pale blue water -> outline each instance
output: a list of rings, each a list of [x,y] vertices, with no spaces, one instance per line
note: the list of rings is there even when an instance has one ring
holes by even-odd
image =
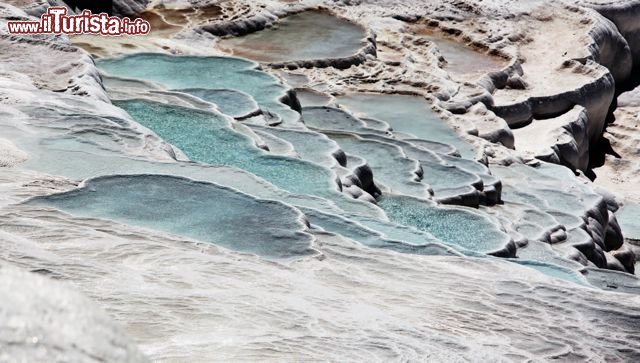
[[[459,156],[457,149],[453,146],[448,144],[434,141],[418,139],[408,138],[404,140],[415,145],[427,150],[441,154],[448,155],[454,155]]]
[[[332,166],[336,164],[336,159],[331,155],[339,149],[338,145],[333,141],[324,135],[319,133],[307,131],[286,129],[278,127],[266,127],[254,126],[253,129],[263,131],[288,142],[294,146],[295,150],[301,158],[323,165]]]
[[[401,149],[392,145],[365,139],[360,139],[350,134],[343,134],[329,133],[328,135],[332,140],[336,141],[345,152],[359,157],[365,159],[373,171],[375,180],[389,188],[391,192],[412,195],[417,197],[428,198],[430,194],[428,185],[419,182],[416,171],[419,167],[419,163],[404,156]]]
[[[337,186],[332,179],[333,175],[329,170],[315,164],[296,159],[269,155],[256,148],[250,139],[230,129],[225,120],[213,113],[193,109],[141,100],[117,101],[117,105],[125,110],[139,123],[151,129],[168,142],[182,150],[191,160],[205,163],[235,166],[250,172],[290,192],[316,195],[335,198]]]
[[[373,229],[369,228],[362,224],[356,222],[352,219],[325,213],[315,210],[307,208],[302,209],[312,226],[319,227],[328,232],[338,234],[367,246],[375,248],[381,248],[393,250],[397,252],[426,255],[461,255],[457,250],[453,249],[426,233],[420,233],[416,230],[415,233],[398,233],[402,227],[378,220],[373,221],[374,226]],[[390,232],[392,236],[383,236],[382,231]]]
[[[138,100],[117,103],[138,121],[181,150],[192,160],[204,163],[235,166],[258,176],[289,192],[327,198],[342,207],[349,206],[347,197],[337,192],[333,173],[319,165],[297,159],[269,155],[255,147],[254,141],[232,130],[224,117],[214,113]],[[390,124],[397,136],[411,139],[410,135],[430,141],[410,140],[420,146],[450,154],[455,146],[466,157],[473,154],[473,148],[465,142],[432,111],[427,101],[419,97],[383,95],[352,95],[343,98],[340,102],[352,111],[373,119],[371,125],[340,110],[322,107],[312,107],[304,109],[304,120],[308,126],[319,129],[358,132],[377,141],[356,142],[350,137],[342,141],[347,149],[371,160],[377,177],[397,187],[412,183],[410,173],[403,176],[402,161],[385,147],[376,147],[389,135],[385,130],[385,122]],[[437,245],[438,239],[469,253],[484,253],[502,249],[510,239],[490,220],[478,213],[458,208],[438,208],[430,202],[387,194],[378,203],[389,216],[391,223],[353,214],[342,220],[316,219],[317,225],[347,235],[367,245],[411,253],[435,253],[441,250]],[[286,89],[276,78],[255,68],[255,63],[233,58],[176,57],[156,54],[142,54],[100,62],[100,66],[108,72],[119,76],[146,79],[164,84],[167,88],[181,90],[218,105],[222,112],[236,117],[256,106],[250,100],[255,99],[259,107],[294,121],[300,115],[279,101]],[[394,143],[414,157],[427,156],[433,164],[424,165],[426,181],[445,193],[478,182],[477,174],[489,173],[485,167],[470,160],[440,156],[451,166],[437,165],[437,155],[430,151],[421,150],[396,139]],[[293,143],[304,158],[321,163],[333,144],[318,135],[297,133],[293,131],[279,130],[272,133]],[[559,203],[567,197],[566,192],[553,191],[545,194],[545,198],[552,198],[552,203]],[[349,219],[359,222],[373,231],[349,226]],[[387,237],[376,240],[375,235],[383,230]],[[545,170],[537,173],[562,173],[556,170]],[[416,196],[416,191],[409,188],[403,191]],[[541,205],[548,202],[540,198]]]
[[[458,208],[446,208],[438,207],[429,202],[422,201],[414,198],[402,196],[384,196],[378,203],[383,208],[391,220],[396,223],[414,227],[420,230],[428,232],[440,240],[477,252],[492,252],[502,248],[509,242],[510,238],[504,233],[498,230],[497,226],[486,218],[476,213]]]
[[[302,111],[304,124],[305,123],[308,127],[320,130],[333,131],[356,132],[369,132],[373,130],[368,129],[366,123],[344,111],[333,107],[326,107],[316,106],[314,107],[305,107]]]
[[[235,118],[246,116],[259,110],[259,106],[251,96],[243,92],[226,89],[212,89],[191,88],[187,89],[180,89],[176,91],[187,93],[200,98],[204,100],[215,104],[221,112]]]
[[[575,271],[584,268],[580,263],[572,260],[565,259],[558,254],[550,244],[541,241],[529,240],[525,247],[518,249],[517,255],[519,261],[524,261],[528,260],[542,263],[555,265],[570,269]]]
[[[555,264],[528,260],[510,259],[510,261],[536,270],[542,273],[551,277],[560,279],[582,285],[588,285],[587,281],[584,276],[580,273],[572,269],[556,265]]]
[[[102,60],[97,63],[99,68],[114,76],[148,80],[160,83],[171,89],[188,89],[192,88],[209,89],[224,89],[240,91],[246,93],[255,99],[262,109],[276,114],[286,121],[293,122],[299,119],[299,114],[280,101],[287,91],[286,87],[274,76],[257,69],[254,62],[237,58],[220,57],[173,56],[164,54],[144,53],[122,57]]]
[[[101,218],[171,233],[213,243],[239,251],[252,253],[271,258],[284,259],[313,254],[311,246],[312,236],[303,232],[304,226],[300,220],[301,214],[293,208],[279,202],[260,200],[218,185],[194,181],[178,177],[154,175],[100,177],[88,182],[85,187],[68,192],[34,199],[30,203],[45,204],[82,217]]]
[[[424,177],[423,181],[429,184],[433,189],[436,196],[439,196],[438,191],[442,191],[451,189],[467,187],[481,182],[480,177],[453,166],[443,165],[431,162],[420,162],[424,172]]]
[[[568,231],[572,229],[581,227],[585,223],[583,219],[575,215],[567,213],[556,211],[548,211],[547,213],[554,217],[557,222],[565,226]]]
[[[413,135],[421,139],[448,144],[456,147],[460,154],[466,157],[472,157],[475,153],[473,147],[458,136],[456,132],[452,129],[431,109],[431,105],[422,97],[418,96],[379,94],[350,94],[338,98],[338,102],[352,112],[367,117],[387,122],[394,131]]]
[[[453,165],[448,165],[434,152],[425,150],[405,141],[391,138],[385,135],[375,134],[359,134],[360,139],[349,133],[324,132],[334,140],[350,155],[355,155],[366,160],[373,170],[375,179],[396,192],[421,197],[425,197],[425,187],[430,186],[435,193],[435,197],[445,198],[474,192],[474,185],[482,185],[482,180],[479,176]],[[472,160],[468,160],[447,156],[449,160],[464,160],[460,165],[475,164],[473,169],[488,173],[488,169]],[[416,179],[413,173],[417,161],[423,169],[422,187],[411,180]],[[320,114],[314,114],[313,121],[317,126],[324,115],[335,113],[323,111],[322,107],[314,110]],[[341,119],[351,122],[352,116],[348,116]],[[336,115],[343,115],[339,111]]]
[[[296,94],[299,100],[302,107],[307,107],[316,106],[316,107],[328,105],[331,101],[331,98],[327,95],[317,92],[307,88],[296,89]]]
[[[400,147],[407,157],[419,161],[424,161],[437,163],[441,163],[442,161],[438,154],[430,150],[419,147],[404,140],[400,140],[390,135],[374,134],[367,133],[365,134],[357,134],[365,139],[374,140],[394,145]]]
[[[179,148],[192,160],[207,163],[235,166],[248,171],[290,192],[320,196],[338,202],[345,197],[336,192],[330,171],[315,164],[296,159],[268,155],[252,145],[250,139],[231,130],[221,116],[212,113],[181,107],[140,100],[118,101],[117,105],[125,109],[135,119],[143,125],[153,130],[164,139]],[[381,200],[380,205],[394,222],[414,227],[432,234],[440,240],[475,251],[488,252],[504,245],[506,236],[496,230],[494,225],[475,213],[434,207],[427,203],[419,203],[412,199],[404,199],[392,196]]]
[[[542,163],[536,168],[521,164],[514,164],[510,166],[492,166],[492,172],[506,182],[503,189],[503,200],[532,205],[542,210],[555,211],[573,215],[580,214],[592,208],[601,202],[601,196],[593,192],[590,187],[579,181],[568,168],[548,163]],[[557,187],[562,184],[562,188]]]
[[[631,202],[627,202],[621,209],[616,212],[616,216],[619,223],[622,229],[624,237],[632,239],[640,240],[640,204]]]
[[[489,174],[490,172],[488,168],[484,165],[480,163],[470,159],[461,158],[448,155],[439,154],[439,156],[445,163],[456,166],[461,169],[469,172],[475,174]]]

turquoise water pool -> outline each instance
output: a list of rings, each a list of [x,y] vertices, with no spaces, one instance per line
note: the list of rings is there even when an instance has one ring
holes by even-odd
[[[271,258],[286,259],[315,253],[311,247],[313,237],[306,233],[301,213],[293,208],[279,202],[260,200],[225,187],[177,177],[156,175],[134,175],[101,177],[89,181],[84,187],[69,192],[33,199],[31,203],[48,205],[79,216],[108,219],[210,242],[239,251],[252,253]]]
[[[232,117],[237,118],[245,117],[251,114],[259,111],[259,106],[251,96],[243,92],[229,89],[212,89],[190,88],[188,89],[180,89],[176,91],[187,93],[212,103],[216,105],[221,112]]]
[[[171,89],[191,89],[195,88],[210,90],[223,89],[243,92],[253,97],[262,110],[278,115],[284,122],[296,123],[301,115],[280,101],[287,93],[287,89],[277,77],[257,69],[257,63],[237,58],[223,57],[207,57],[175,56],[151,53],[144,53],[124,57],[101,60],[97,64],[100,69],[112,75],[120,77],[142,79],[157,82]]]
[[[301,160],[284,157],[269,155],[257,148],[249,138],[230,129],[228,122],[219,114],[144,100],[116,101],[117,105],[127,111],[136,121],[152,130],[165,140],[182,150],[191,160],[211,164],[235,166],[250,172],[290,192],[334,197],[337,186],[330,171],[318,165]]]
[[[364,93],[359,93],[338,97],[337,101],[350,111],[364,117],[380,120],[389,124],[394,131],[415,136],[421,139],[448,144],[456,147],[462,156],[473,157],[475,152],[472,146],[459,137],[455,131],[431,109],[431,105],[422,97],[418,96],[384,94]]]
[[[384,209],[391,221],[403,225],[412,226],[418,229],[429,233],[439,239],[455,245],[459,245],[468,250],[487,253],[498,250],[506,246],[510,240],[509,236],[498,229],[496,225],[485,217],[472,211],[459,208],[445,208],[410,197],[402,196],[385,196],[379,201],[379,205]]]

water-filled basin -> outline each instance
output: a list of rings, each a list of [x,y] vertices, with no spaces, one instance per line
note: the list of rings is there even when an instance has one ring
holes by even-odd
[[[219,44],[221,48],[229,50],[236,55],[262,62],[287,62],[301,60],[313,60],[348,57],[357,53],[364,44],[363,40],[366,36],[365,30],[361,26],[323,11],[307,11],[283,18],[270,28],[243,36],[234,38],[224,39]]]

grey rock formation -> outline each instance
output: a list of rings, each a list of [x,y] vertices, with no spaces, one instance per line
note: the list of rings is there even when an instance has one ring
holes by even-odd
[[[150,2],[150,0],[113,0],[113,14],[120,16],[133,16],[141,13],[147,6]]]

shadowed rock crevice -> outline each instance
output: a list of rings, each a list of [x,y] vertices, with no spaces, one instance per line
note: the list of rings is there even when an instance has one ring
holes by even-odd
[[[639,14],[640,4],[630,2],[626,4],[612,3],[607,4],[594,2],[590,4],[599,14],[611,22],[611,25],[624,41],[623,47],[625,52],[616,57],[611,57],[610,61],[603,64],[616,76],[615,98],[611,102],[602,136],[594,142],[590,149],[589,166],[585,173],[591,180],[595,180],[596,176],[594,169],[603,166],[607,155],[619,158],[621,157],[613,148],[605,135],[607,126],[615,122],[615,112],[618,106],[617,98],[623,93],[635,89],[640,83],[640,36],[636,29],[635,20],[631,20],[635,14]]]

